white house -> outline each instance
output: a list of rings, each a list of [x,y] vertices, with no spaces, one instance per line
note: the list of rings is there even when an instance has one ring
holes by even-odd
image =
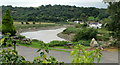
[[[74,23],[80,23],[80,21],[74,21]]]
[[[84,22],[82,21],[74,21],[74,23],[80,24],[84,24]]]
[[[102,24],[97,22],[93,23],[91,23],[90,22],[89,27],[94,28],[102,28]]]

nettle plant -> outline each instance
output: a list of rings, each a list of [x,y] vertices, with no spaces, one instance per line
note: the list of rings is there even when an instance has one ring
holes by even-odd
[[[84,46],[79,44],[74,47],[74,51],[72,51],[70,55],[73,56],[72,63],[95,63],[95,61],[96,59],[99,64],[102,54],[100,51],[100,49],[90,50],[92,51],[86,51]]]

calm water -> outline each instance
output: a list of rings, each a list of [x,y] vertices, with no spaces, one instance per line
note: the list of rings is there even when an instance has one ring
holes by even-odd
[[[63,39],[58,37],[57,34],[63,31],[65,28],[59,28],[61,29],[49,30],[43,30],[31,32],[27,32],[21,33],[21,35],[26,36],[28,38],[33,39],[37,39],[45,42],[46,43],[47,43],[54,40],[60,40],[61,41],[65,39]]]

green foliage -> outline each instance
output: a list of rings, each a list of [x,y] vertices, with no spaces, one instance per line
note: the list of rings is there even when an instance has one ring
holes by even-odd
[[[31,64],[45,64],[54,65],[63,63],[64,62],[59,62],[56,60],[57,59],[51,56],[48,58],[47,59],[47,55],[49,52],[49,45],[44,43],[44,42],[36,40],[32,40],[35,42],[39,42],[39,44],[37,43],[39,45],[39,49],[37,51],[39,54],[39,56],[34,58],[33,62],[28,61],[27,62],[23,56],[18,55],[18,52],[17,52],[15,44],[10,43],[14,48],[13,50],[9,48],[6,47],[6,49],[0,48],[0,55],[3,55],[1,56],[0,56],[0,60],[1,64],[7,63],[7,65],[9,64],[13,65],[20,64],[28,64],[26,63]],[[73,56],[72,64],[73,63],[94,63],[94,62],[96,58],[99,63],[101,56],[100,50],[98,49],[91,51],[85,51],[85,47],[81,45],[79,45],[79,44],[75,46],[74,51],[71,52],[71,56]],[[55,44],[55,42],[59,42],[59,44],[65,44],[69,42],[65,41],[59,41],[61,42],[57,41],[53,41]],[[3,45],[3,42],[5,42],[4,40],[6,39],[2,38],[0,41],[1,41],[0,45]],[[83,41],[78,41],[81,42],[85,42]],[[4,37],[6,38],[5,35]],[[7,38],[9,38],[8,36]]]
[[[78,27],[78,29],[74,27],[69,27],[65,29],[65,31],[64,29],[62,33],[65,34],[78,33],[76,32],[80,29]]]
[[[21,64],[28,64],[26,63],[31,64],[45,64],[52,63],[52,65],[55,65],[59,63],[63,63],[61,62],[59,62],[56,60],[57,59],[51,56],[49,57],[51,58],[47,58],[46,52],[47,53],[49,53],[48,46],[48,45],[41,41],[38,42],[40,42],[39,47],[40,47],[37,52],[39,52],[40,56],[34,58],[33,62],[28,61],[27,62],[23,56],[18,55],[18,52],[17,52],[15,44],[10,43],[13,48],[14,46],[14,49],[13,50],[9,48],[5,47],[7,49],[0,48],[0,55],[3,55],[1,56],[0,56],[0,60],[1,64],[7,63],[5,64],[9,65],[8,64],[14,65]],[[3,42],[5,42],[5,40],[3,37],[0,41],[0,45],[3,46]]]
[[[56,59],[57,58],[55,58],[51,56],[49,57],[51,58],[47,58],[46,52],[47,53],[49,53],[48,46],[48,45],[43,42],[41,43],[40,41],[40,47],[37,52],[39,52],[40,56],[34,58],[34,59],[33,63],[37,64],[44,63],[45,64],[52,63],[53,65],[59,63]]]
[[[13,24],[13,20],[10,14],[10,11],[8,10],[6,10],[6,12],[2,19],[2,32],[3,34],[8,33],[12,34],[10,35],[15,35],[16,31],[16,30]]]
[[[118,2],[109,3],[108,10],[111,15],[111,18],[112,20],[109,25],[108,29],[112,31],[113,31],[113,36],[119,40],[120,40],[120,1]]]
[[[28,61],[26,61],[24,57],[17,54],[19,53],[16,51],[16,46],[15,45],[16,43],[13,44],[14,39],[13,41],[11,36],[10,38],[9,35],[7,36],[3,36],[5,37],[1,39],[0,42],[1,47],[0,50],[0,56],[1,54],[0,58],[0,62],[4,64],[4,63],[8,63],[9,64],[10,63],[12,65],[16,63],[18,64],[21,63],[28,63]],[[9,48],[7,48],[9,45],[13,47],[13,49]],[[5,47],[7,49],[3,49]],[[6,41],[6,39],[7,39],[7,40]],[[6,43],[6,44],[5,45],[5,43]],[[3,47],[3,48],[2,48],[2,47]]]
[[[12,44],[13,40],[11,36],[10,38],[10,33],[5,33],[7,34],[3,35],[3,37],[0,41],[1,48],[2,47],[6,47],[14,45]]]
[[[100,49],[98,49],[90,51],[86,51],[84,46],[83,46],[79,44],[74,47],[74,51],[72,51],[70,55],[73,56],[72,63],[95,63],[95,58],[99,64],[102,54],[100,51]]]
[[[87,23],[83,24],[77,24],[76,23],[75,28],[83,28],[87,27]]]
[[[1,49],[0,51],[0,55],[3,55],[1,56],[0,57],[0,62],[3,63],[11,63],[12,64],[17,63],[18,64],[20,63],[24,63],[28,62],[24,60],[26,59],[22,56],[18,55],[18,52],[15,50],[13,50],[9,48],[5,49]]]
[[[84,22],[87,21],[87,17],[85,13],[83,13],[80,15],[80,19]]]
[[[70,42],[67,41],[52,41],[46,45],[50,46],[49,47],[59,46],[63,46],[68,43]]]
[[[40,21],[45,22],[60,22],[64,21],[65,22],[67,20],[71,21],[80,19],[81,20],[86,21],[87,15],[88,17],[91,16],[96,18],[99,14],[100,14],[104,12],[105,14],[106,9],[100,9],[93,7],[78,7],[74,6],[62,5],[52,5],[54,6],[50,5],[42,5],[38,7],[33,8],[35,7],[18,7],[6,6],[2,6],[2,8],[3,12],[2,10],[3,14],[6,9],[10,9],[12,12],[12,16],[14,20],[19,21],[32,21],[37,22],[35,21],[40,22]]]
[[[94,21],[96,19],[92,16],[91,16],[89,17],[88,18],[89,21]]]
[[[84,29],[80,29],[79,31],[75,36],[73,40],[74,41],[85,40],[89,40],[93,38],[96,38],[98,31],[97,33],[97,29],[89,28],[82,28]]]
[[[90,41],[88,40],[89,41],[85,40],[81,40],[77,42],[80,43],[82,45],[86,46],[90,46]]]

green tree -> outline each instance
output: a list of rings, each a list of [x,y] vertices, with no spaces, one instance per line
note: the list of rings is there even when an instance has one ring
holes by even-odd
[[[84,23],[87,19],[87,17],[85,13],[82,13],[80,16],[80,18]]]
[[[15,35],[16,31],[16,30],[13,24],[13,20],[10,14],[10,11],[8,10],[6,10],[6,12],[2,19],[2,32],[3,34],[8,33],[12,34],[10,35]]]
[[[109,25],[108,29],[112,31],[113,31],[113,36],[119,40],[120,40],[120,1],[118,2],[112,2],[114,3],[111,2],[109,3],[108,10],[111,15],[111,19],[113,20],[109,23]]]
[[[98,32],[97,29],[89,28],[82,28],[84,29],[80,29],[79,31],[74,37],[73,41],[76,41],[74,42],[81,40],[89,40],[93,38],[96,38]]]
[[[89,21],[94,21],[96,19],[92,16],[91,16],[89,17],[88,18]]]

